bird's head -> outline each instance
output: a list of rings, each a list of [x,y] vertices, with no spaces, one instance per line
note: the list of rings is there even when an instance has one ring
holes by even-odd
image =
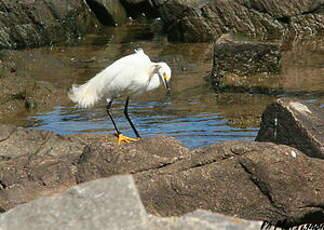
[[[167,94],[170,94],[171,92],[170,84],[171,76],[171,70],[169,66],[164,62],[160,62],[156,64],[157,73],[159,76],[164,85],[167,90]]]

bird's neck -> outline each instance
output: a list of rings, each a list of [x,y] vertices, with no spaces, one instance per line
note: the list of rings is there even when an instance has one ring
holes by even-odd
[[[161,85],[161,80],[159,76],[157,75],[159,74],[154,74],[151,79],[147,87],[147,91],[153,90],[157,88]]]

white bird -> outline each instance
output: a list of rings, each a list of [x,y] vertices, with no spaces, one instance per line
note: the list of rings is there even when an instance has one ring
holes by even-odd
[[[128,114],[129,97],[139,95],[157,88],[162,84],[163,84],[169,94],[171,89],[169,84],[171,77],[171,68],[164,62],[160,62],[156,63],[152,62],[142,49],[136,49],[135,53],[121,58],[116,61],[97,74],[83,85],[73,85],[68,94],[69,97],[78,107],[85,108],[91,107],[102,98],[106,98],[107,102],[106,111],[117,133],[118,139],[118,144],[123,142],[130,143],[128,142],[139,140],[141,137],[137,131]],[[110,112],[111,106],[114,99],[121,96],[126,96],[126,101],[124,109],[124,113],[135,134],[137,139],[130,138],[121,134]]]

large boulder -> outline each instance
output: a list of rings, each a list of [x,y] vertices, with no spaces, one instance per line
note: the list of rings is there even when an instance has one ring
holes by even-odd
[[[248,84],[241,82],[245,79],[252,79],[255,74],[268,74],[279,73],[281,69],[281,53],[280,44],[267,42],[249,41],[236,39],[229,34],[226,34],[217,39],[214,46],[213,65],[212,71],[209,77],[210,82],[215,86],[225,85],[239,88],[241,86],[242,88]]]
[[[177,218],[163,218],[152,216],[147,214],[141,201],[132,177],[130,176],[117,176],[107,179],[101,179],[79,185],[70,189],[63,194],[47,198],[43,198],[17,207],[0,216],[0,229],[5,230],[22,230],[26,229],[30,230],[43,229],[82,229],[86,230],[101,229],[109,229],[113,230],[126,229],[154,230],[165,229],[173,230],[190,229],[194,229],[211,230],[216,228],[220,230],[229,229],[237,230],[241,229],[256,230],[260,229],[261,223],[254,221],[247,221],[237,218],[223,216],[204,211],[199,211]]]
[[[264,100],[265,97],[256,96],[260,93],[273,99],[272,103],[276,98],[272,97],[285,95],[286,97],[300,95],[306,95],[313,98],[321,98],[322,94],[322,70],[321,66],[323,43],[320,36],[305,40],[284,40],[280,42],[268,42],[249,39],[245,37],[226,34],[221,36],[214,44],[213,57],[213,65],[211,73],[207,79],[217,92],[225,92],[232,94],[233,100],[245,105],[245,103],[240,101],[238,93],[248,93],[246,98],[251,98],[251,94],[260,99]],[[257,117],[267,107],[263,102],[263,109],[255,113]],[[222,93],[217,96],[221,98],[227,95]],[[252,103],[255,106],[261,106],[257,103]],[[221,102],[217,104],[225,104]],[[240,106],[241,109],[245,107]]]
[[[95,29],[99,25],[97,20],[89,9],[84,0],[39,0],[35,1],[23,0],[11,0],[9,1],[3,1],[0,7],[0,49],[5,48],[19,48],[40,46],[79,37],[86,33]]]
[[[323,182],[324,169],[322,160],[309,158],[299,151],[288,146],[257,142],[224,142],[224,143],[207,147],[193,151],[187,158],[176,162],[160,169],[155,173],[150,172],[135,175],[136,183],[146,210],[151,213],[164,216],[182,215],[198,208],[240,217],[248,219],[255,219],[267,221],[274,225],[288,228],[297,225],[309,222],[319,223],[323,220],[324,212],[322,205],[324,197]]]
[[[260,129],[256,138],[256,141],[271,142],[288,145],[300,150],[309,156],[324,159],[324,135],[323,131],[324,121],[324,112],[317,107],[305,104],[299,101],[282,98],[273,103],[267,107],[262,116],[262,120]]]
[[[165,22],[165,29],[171,39],[187,41],[210,41],[223,34],[228,32],[239,33],[255,37],[266,37],[271,38],[280,36],[291,33],[301,35],[305,34],[307,36],[318,33],[323,30],[324,23],[323,8],[323,1],[305,0],[287,0],[283,1],[277,0],[256,0],[252,1],[242,0],[201,0],[197,1],[193,0],[151,0],[158,9],[162,18]]]

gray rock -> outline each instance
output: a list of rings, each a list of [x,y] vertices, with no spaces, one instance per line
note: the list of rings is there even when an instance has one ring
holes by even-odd
[[[62,230],[67,229],[85,229],[83,230],[106,229],[116,230],[125,229],[147,229],[147,218],[145,210],[141,202],[134,183],[131,176],[118,176],[107,179],[102,179],[79,185],[70,189],[62,195],[39,199],[34,201],[17,207],[5,213],[0,216],[0,230],[13,230],[54,229],[58,229]]]
[[[151,215],[149,216],[153,230],[163,229],[164,230],[193,230],[197,229],[202,230],[229,230],[227,229],[236,230],[242,230],[240,229],[249,230],[259,230],[263,222],[257,221],[251,221],[245,220],[238,218],[226,216],[220,214],[214,213],[204,210],[196,210],[196,211],[184,215],[179,217],[159,218]]]
[[[220,230],[231,229],[242,229],[255,230],[260,229],[261,222],[248,221],[237,218],[225,216],[202,210],[187,214],[181,217],[161,218],[147,214],[141,201],[133,180],[131,176],[115,176],[108,179],[101,179],[82,184],[74,187],[70,189],[63,194],[56,196],[39,199],[26,204],[20,205],[8,211],[0,216],[0,230],[9,230],[58,229],[62,230],[67,229],[85,229],[83,230],[104,229],[118,230],[125,229],[139,229],[143,230],[147,229],[154,230],[164,229],[169,230],[187,230],[194,229],[211,230],[216,228]]]

